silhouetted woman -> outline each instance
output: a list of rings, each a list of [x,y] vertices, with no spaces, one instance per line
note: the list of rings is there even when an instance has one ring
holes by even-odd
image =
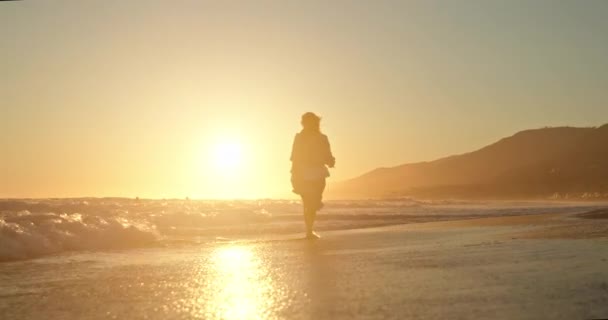
[[[302,115],[301,122],[303,129],[295,136],[292,149],[291,158],[292,163],[291,174],[291,180],[293,188],[293,192],[300,195],[302,199],[304,211],[304,217],[306,228],[306,237],[310,239],[320,238],[313,230],[314,223],[317,211],[322,208],[322,195],[325,188],[326,179],[329,175],[329,171],[327,167],[333,168],[335,164],[335,159],[332,154],[329,141],[326,135],[322,134],[320,130],[320,122],[321,118],[312,112],[309,112]]]

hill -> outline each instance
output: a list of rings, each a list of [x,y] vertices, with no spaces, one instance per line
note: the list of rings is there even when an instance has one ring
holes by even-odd
[[[429,198],[555,198],[608,197],[608,124],[595,128],[582,128],[566,127],[546,128],[522,131],[483,148],[469,153],[444,158],[433,161],[408,164],[387,168],[379,168],[355,178],[334,184],[329,190],[329,197],[403,197],[407,196]]]

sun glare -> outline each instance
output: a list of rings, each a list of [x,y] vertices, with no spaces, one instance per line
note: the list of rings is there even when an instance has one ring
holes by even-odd
[[[200,193],[199,197],[210,199],[240,199],[256,197],[260,181],[256,176],[257,172],[255,168],[259,167],[259,162],[251,147],[251,142],[245,137],[234,134],[223,135],[219,134],[214,137],[210,137],[204,143],[198,158],[193,163],[193,171],[197,176],[192,178],[193,184],[206,191]]]
[[[211,152],[212,161],[215,169],[220,171],[226,174],[238,169],[242,165],[243,151],[242,145],[237,142],[230,141],[228,142],[220,142],[215,144]]]
[[[272,281],[268,276],[267,266],[253,249],[243,246],[226,246],[214,250],[212,258],[214,265],[211,284],[214,293],[210,300],[205,314],[212,318],[231,319],[258,319],[267,318],[270,312],[277,303],[276,299],[277,293]]]

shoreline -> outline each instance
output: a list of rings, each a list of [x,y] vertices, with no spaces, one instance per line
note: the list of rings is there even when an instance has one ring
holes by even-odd
[[[432,222],[323,232],[321,240],[311,241],[286,235],[273,239],[249,241],[220,241],[167,248],[149,248],[96,252],[78,252],[0,264],[0,314],[12,319],[104,319],[108,318],[149,319],[185,318],[226,319],[238,311],[238,318],[345,319],[359,318],[408,319],[448,318],[453,319],[489,318],[494,319],[581,319],[604,318],[608,316],[608,224],[605,208],[589,217],[589,213],[554,213]]]

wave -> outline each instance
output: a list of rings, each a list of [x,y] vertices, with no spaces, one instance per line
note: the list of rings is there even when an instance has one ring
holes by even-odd
[[[179,243],[197,243],[218,237],[253,236],[302,232],[303,228],[301,206],[298,201],[282,200],[214,201],[172,200],[146,200],[119,198],[88,198],[84,199],[42,199],[0,200],[0,261],[7,261],[32,258],[69,251],[98,250],[141,247]],[[467,203],[451,201],[426,202],[409,199],[386,199],[382,200],[328,201],[316,224],[317,230],[349,229],[431,221],[465,219],[491,215],[517,215],[547,212],[587,212],[591,206],[578,203],[570,204],[548,204],[475,202]]]
[[[39,214],[33,214],[28,211],[21,211],[10,217],[0,218],[0,261],[6,261],[32,258],[55,253],[78,250],[93,250],[123,248],[143,246],[153,243],[157,239],[158,235],[155,229],[144,224],[136,225],[122,218],[104,218],[97,216],[84,216],[78,213],[68,214],[57,214],[53,213]]]

